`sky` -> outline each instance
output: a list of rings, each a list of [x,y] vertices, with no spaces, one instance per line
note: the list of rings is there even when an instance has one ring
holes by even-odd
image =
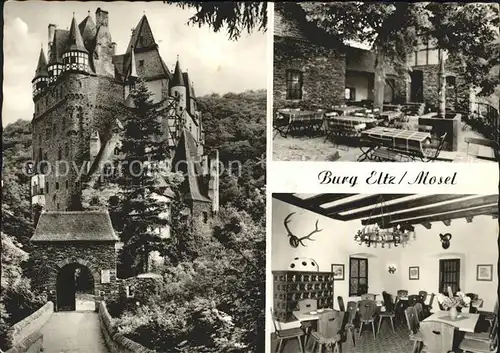
[[[214,93],[241,92],[252,89],[266,89],[266,33],[256,32],[250,35],[244,33],[238,41],[230,41],[225,30],[215,34],[211,28],[186,25],[194,10],[183,9],[160,2],[80,2],[76,1],[60,2],[44,2],[40,1],[12,2],[4,4],[4,68],[2,125],[5,126],[19,119],[31,120],[33,112],[32,91],[31,81],[34,75],[41,45],[47,56],[48,26],[51,22],[59,28],[68,30],[74,13],[78,24],[90,13],[95,23],[95,12],[98,7],[109,12],[109,27],[113,41],[117,43],[117,54],[123,54],[134,27],[138,24],[141,17],[146,15],[163,58],[169,69],[173,71],[178,54],[182,69],[188,72],[198,96]]]

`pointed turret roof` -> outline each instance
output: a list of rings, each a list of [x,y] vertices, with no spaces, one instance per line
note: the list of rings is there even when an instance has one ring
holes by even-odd
[[[175,68],[172,82],[172,86],[185,86],[183,75],[182,71],[180,67],[179,59],[177,57],[177,60]]]
[[[76,24],[76,20],[74,16],[71,23],[69,35],[68,37],[66,51],[77,51],[88,52],[84,45],[83,39],[79,29],[77,25]]]
[[[146,15],[143,15],[137,26],[134,29],[126,52],[129,53],[133,47],[137,49],[149,48],[156,46],[156,44],[151,28],[147,19]]]
[[[40,77],[48,77],[47,64],[46,58],[44,53],[43,48],[41,48],[37,66],[35,74],[35,78]]]

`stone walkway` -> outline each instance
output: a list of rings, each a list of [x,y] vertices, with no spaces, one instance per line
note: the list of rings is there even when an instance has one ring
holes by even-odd
[[[87,311],[73,311],[71,312],[55,312],[44,326],[41,331],[43,335],[43,343],[44,353],[108,353],[104,340],[101,334],[98,316],[97,312]]]

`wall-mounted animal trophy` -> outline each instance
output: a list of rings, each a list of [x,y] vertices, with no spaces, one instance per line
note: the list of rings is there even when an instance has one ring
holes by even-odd
[[[285,228],[287,231],[287,235],[289,238],[289,243],[293,248],[297,248],[300,243],[302,246],[306,246],[303,242],[304,240],[308,240],[313,241],[316,239],[311,239],[311,236],[314,234],[322,231],[322,229],[318,229],[318,220],[316,221],[315,228],[312,232],[305,236],[300,238],[293,234],[287,225],[291,222],[290,218],[296,213],[292,212],[285,218],[284,223]]]
[[[450,245],[450,241],[452,237],[453,236],[449,233],[444,233],[446,234],[439,234],[441,243],[442,243],[442,248],[444,249],[448,249]]]

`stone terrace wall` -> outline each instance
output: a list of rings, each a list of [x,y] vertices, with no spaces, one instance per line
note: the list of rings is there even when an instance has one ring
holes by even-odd
[[[99,319],[101,327],[101,331],[103,335],[106,345],[111,353],[156,353],[156,351],[147,348],[127,338],[118,332],[116,328],[113,326],[111,317],[107,309],[105,302],[101,302],[99,309]]]
[[[43,327],[50,317],[54,311],[54,304],[49,301],[45,305],[35,312],[29,316],[17,323],[11,327],[12,333],[13,342],[13,346],[14,346],[20,343],[33,333],[39,331]]]
[[[41,332],[37,331],[32,333],[19,342],[13,347],[6,351],[6,353],[38,353],[43,352],[43,336]]]

